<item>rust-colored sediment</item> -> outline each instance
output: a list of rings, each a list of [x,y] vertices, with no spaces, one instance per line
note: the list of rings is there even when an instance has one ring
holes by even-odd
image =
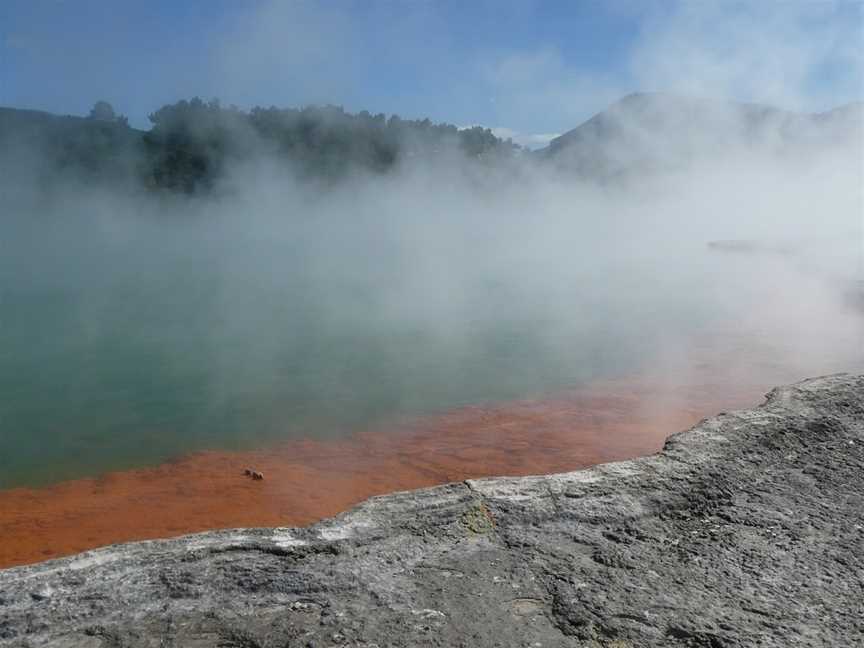
[[[768,385],[750,383],[746,386],[714,385],[658,386],[656,381],[634,379],[604,384],[539,400],[526,400],[488,407],[471,407],[339,441],[300,440],[253,452],[204,451],[157,467],[111,473],[98,478],[75,480],[40,489],[17,488],[0,492],[0,569],[66,555],[117,542],[173,536],[215,528],[304,525],[335,514],[372,495],[427,486],[474,477],[557,472],[657,452],[670,433],[687,428],[722,409],[755,404]],[[248,467],[265,473],[264,481],[254,481],[242,473]]]

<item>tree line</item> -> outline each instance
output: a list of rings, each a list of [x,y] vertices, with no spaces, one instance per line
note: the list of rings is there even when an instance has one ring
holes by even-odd
[[[511,141],[498,138],[490,130],[479,126],[461,129],[451,124],[434,124],[429,119],[411,120],[367,112],[349,113],[340,106],[327,105],[298,108],[256,107],[247,112],[233,106],[223,107],[218,100],[205,101],[195,98],[163,106],[148,116],[152,126],[147,132],[130,128],[126,117],[116,114],[110,104],[99,100],[86,119],[42,115],[41,119],[32,118],[29,129],[10,128],[0,113],[0,143],[6,130],[29,133],[31,142],[46,154],[54,168],[97,181],[134,180],[149,188],[192,193],[204,191],[216,184],[231,164],[264,155],[290,161],[298,174],[326,180],[337,180],[356,169],[372,173],[385,173],[400,162],[429,159],[457,153],[479,164],[491,164],[518,154],[522,149]]]

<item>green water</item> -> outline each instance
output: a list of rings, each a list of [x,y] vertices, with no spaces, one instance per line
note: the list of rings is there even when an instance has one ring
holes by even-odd
[[[632,324],[572,293],[568,318],[548,311],[549,296],[478,274],[441,290],[435,278],[398,287],[402,260],[394,255],[355,259],[353,268],[334,261],[322,267],[296,244],[258,242],[239,256],[221,244],[190,254],[190,237],[158,245],[135,236],[116,242],[69,240],[54,226],[52,237],[21,237],[3,255],[0,331],[0,487],[45,484],[122,468],[154,464],[202,448],[244,449],[287,438],[341,436],[406,415],[421,415],[467,404],[530,396],[624,370],[633,366]],[[616,326],[631,333],[615,335]]]
[[[274,305],[256,313],[256,321],[240,328],[214,329],[206,284],[177,301],[160,293],[133,293],[129,286],[117,286],[101,303],[96,325],[81,318],[80,296],[61,292],[5,295],[0,384],[3,396],[0,447],[0,486],[46,483],[123,467],[151,464],[200,448],[243,448],[290,437],[343,435],[402,414],[422,414],[475,402],[516,398],[575,383],[598,375],[597,357],[603,356],[603,371],[627,362],[622,348],[573,347],[564,355],[536,333],[545,322],[525,319],[467,324],[457,340],[439,337],[423,327],[354,321],[340,328],[317,315],[313,305],[294,295],[290,307]]]
[[[790,304],[810,304],[822,284],[803,284],[785,302],[772,305],[781,266],[706,255],[704,242],[688,243],[671,255],[660,247],[630,244],[612,228],[591,238],[555,232],[535,240],[507,233],[508,246],[498,250],[486,222],[460,230],[451,223],[440,236],[432,226],[407,241],[395,215],[388,222],[338,219],[303,225],[296,217],[279,227],[244,217],[160,220],[152,215],[94,220],[66,213],[62,218],[5,220],[0,251],[0,488],[46,484],[116,469],[156,464],[194,450],[254,448],[287,438],[336,438],[407,416],[420,416],[464,405],[533,396],[639,370],[659,356],[678,357],[692,338],[724,317],[731,330],[752,331],[755,339],[783,342],[790,351],[782,358],[849,356],[850,341],[825,327],[838,321],[832,307],[819,317],[811,317],[812,307],[784,316]]]

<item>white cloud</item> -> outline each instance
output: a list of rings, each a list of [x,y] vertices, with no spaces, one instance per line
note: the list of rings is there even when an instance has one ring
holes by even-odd
[[[707,2],[683,2],[651,9],[641,5],[617,5],[620,12],[638,15],[641,28],[630,48],[622,52],[624,66],[617,72],[584,69],[578,60],[567,59],[558,48],[548,45],[503,52],[485,52],[476,64],[478,77],[491,97],[496,123],[508,123],[522,130],[531,128],[570,129],[628,93],[639,91],[657,91],[767,103],[786,109],[821,110],[859,99],[864,85],[864,8],[839,3],[773,2],[753,3]]]
[[[559,50],[553,47],[545,46],[534,50],[516,51],[488,56],[477,65],[482,83],[486,83],[492,96],[496,122],[574,127],[628,91],[618,79],[596,73],[590,74],[567,63]]]
[[[852,10],[837,3],[767,2],[743,4],[715,3],[682,3],[671,16],[648,16],[630,58],[631,71],[643,90],[660,90],[701,96],[726,97],[774,104],[784,108],[815,109],[831,107],[846,100],[841,95],[859,96],[864,74],[861,13],[853,11],[848,17],[843,12]],[[820,84],[831,67],[843,70],[839,78]]]

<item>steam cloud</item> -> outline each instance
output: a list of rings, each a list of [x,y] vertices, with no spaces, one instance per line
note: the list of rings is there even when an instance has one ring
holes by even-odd
[[[736,103],[711,101],[713,130],[673,141],[623,112],[617,125],[627,136],[599,141],[608,160],[634,163],[634,153],[660,163],[613,181],[595,182],[528,155],[499,168],[482,168],[456,157],[405,163],[384,177],[358,173],[328,189],[299,180],[290,165],[262,153],[230,170],[213,193],[192,198],[72,184],[44,193],[35,178],[42,162],[28,151],[4,152],[2,259],[0,263],[0,388],[0,467],[13,477],[56,454],[87,452],[98,467],[122,445],[130,458],[178,452],[212,443],[230,446],[291,435],[341,433],[402,413],[419,413],[485,400],[522,396],[642,370],[677,385],[702,378],[707,362],[719,381],[796,379],[807,374],[861,368],[864,358],[861,312],[853,304],[861,281],[864,201],[861,134],[822,146],[783,147],[788,123],[779,118],[754,139],[747,134]],[[631,65],[635,84],[693,94],[761,99],[798,109],[831,100],[811,91],[812,78],[827,61],[853,61],[860,72],[861,47],[840,36],[801,48],[801,22],[812,7],[757,23],[749,13],[720,20],[701,3],[683,8],[641,36]],[[573,77],[554,50],[476,65],[498,99],[502,117],[524,124],[526,115],[546,108],[582,117],[627,93],[608,79]],[[254,47],[234,55],[250,34],[233,35],[216,61],[244,98],[259,90],[245,87],[260,57],[272,60],[281,31],[261,16],[244,28],[255,32]],[[346,18],[331,10],[323,17],[304,4],[302,24],[344,30]],[[730,58],[717,39],[702,40],[706,25],[726,24],[737,35]],[[295,16],[286,5],[272,4],[263,16],[288,22]],[[116,446],[101,451],[87,435],[118,434]],[[307,34],[291,47],[310,45],[325,67],[333,62]],[[29,457],[20,455],[24,434],[40,438]],[[312,83],[301,86],[323,99],[331,88]],[[681,98],[670,95],[657,104],[676,111]],[[711,241],[742,242],[710,248]]]

